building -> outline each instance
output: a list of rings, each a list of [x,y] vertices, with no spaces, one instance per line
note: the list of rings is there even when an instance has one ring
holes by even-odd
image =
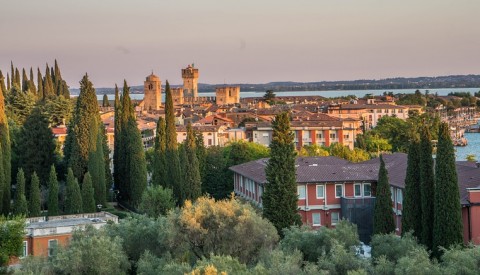
[[[172,96],[172,100],[174,105],[183,105],[184,103],[184,89],[182,88],[170,88]]]
[[[222,87],[217,87],[216,90],[216,104],[218,105],[239,104],[240,102],[240,86],[226,86]]]
[[[118,218],[117,216],[107,212],[98,212],[94,213],[90,213],[71,215],[55,216],[45,217],[26,218],[25,236],[23,241],[22,256],[20,257],[33,256],[50,256],[54,254],[58,246],[63,246],[67,245],[74,231],[78,229],[82,229],[89,225],[98,229],[104,226],[109,222],[118,223]],[[14,259],[12,263],[19,262]]]
[[[195,69],[193,64],[187,66],[187,68],[181,70],[182,74],[183,82],[184,97],[190,99],[187,101],[192,101],[191,99],[192,97],[194,102],[198,97],[198,83],[199,71],[196,67]]]
[[[345,218],[356,224],[362,241],[369,241],[373,230],[373,215],[376,185],[378,178],[379,162],[378,158],[358,163],[352,163],[339,158],[330,156],[331,157],[300,157],[296,159],[298,210],[304,224],[317,228],[323,226],[334,227],[340,219]],[[475,163],[460,161],[456,164],[459,184],[464,232],[463,233],[465,244],[471,241],[475,244],[480,244],[480,168]],[[234,190],[237,195],[262,206],[262,194],[269,184],[266,182],[265,169],[268,159],[258,160],[230,167],[234,174]],[[407,155],[402,152],[383,156],[388,171],[396,229],[396,233],[400,234],[402,230],[402,220],[403,200],[407,163]]]
[[[144,91],[143,110],[148,111],[159,111],[162,104],[161,93],[161,82],[160,78],[152,73],[152,74],[146,77],[146,81],[144,83]]]
[[[194,131],[203,135],[203,138],[205,147],[216,146],[224,146],[228,141],[229,136],[227,131],[227,127],[222,125],[193,125],[192,127]],[[177,143],[183,143],[186,139],[187,133],[186,126],[176,126],[177,138]]]

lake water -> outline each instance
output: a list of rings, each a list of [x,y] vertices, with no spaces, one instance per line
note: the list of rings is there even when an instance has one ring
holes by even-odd
[[[407,94],[414,93],[416,89],[384,89],[380,90],[352,90],[330,91],[284,91],[274,92],[278,96],[312,96],[335,97],[345,96],[350,95],[354,95],[360,98],[368,94],[377,95],[381,95],[385,92],[393,92],[394,94],[401,93]],[[423,94],[427,91],[431,94],[437,94],[441,96],[445,96],[452,92],[469,92],[473,95],[475,92],[479,92],[480,88],[447,88],[443,89],[419,89]],[[259,91],[255,92],[240,92],[240,98],[262,97],[265,93],[265,91]],[[131,98],[137,100],[143,99],[144,94],[131,94]],[[215,97],[215,92],[208,92],[206,93],[199,93],[199,96]],[[109,100],[113,100],[115,95],[109,94],[108,96]],[[96,95],[100,101],[103,97],[103,95]],[[163,93],[162,95],[162,101],[166,100]]]
[[[472,154],[474,155],[477,161],[479,161],[480,159],[480,133],[465,133],[464,135],[465,137],[468,141],[468,145],[464,147],[455,147],[455,151],[456,159],[459,160],[466,160],[467,155]]]

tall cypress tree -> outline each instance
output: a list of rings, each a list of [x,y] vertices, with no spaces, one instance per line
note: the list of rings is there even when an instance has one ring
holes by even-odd
[[[68,168],[66,186],[65,210],[65,214],[77,214],[83,212],[82,202],[82,198],[80,189],[78,181],[75,177],[71,168]]]
[[[15,215],[22,215],[27,216],[28,214],[28,206],[25,194],[25,177],[24,173],[22,169],[19,169],[18,173],[17,174],[16,192],[15,197],[13,210]]]
[[[454,245],[459,245],[463,243],[463,229],[461,207],[459,193],[458,180],[456,170],[455,157],[453,145],[449,131],[448,123],[442,123],[439,128],[438,143],[435,166],[435,181],[434,204],[433,246],[435,256],[440,257],[442,253],[439,247],[449,248]]]
[[[124,175],[125,171],[124,164],[125,162],[123,158],[125,154],[124,151],[124,147],[122,141],[122,130],[121,128],[122,124],[121,117],[122,109],[122,105],[120,101],[119,94],[118,86],[115,84],[115,98],[114,107],[115,111],[114,118],[114,148],[113,163],[114,173],[113,173],[115,189],[121,192],[124,190],[123,183]],[[120,198],[122,198],[123,194],[119,194]]]
[[[39,68],[37,68],[37,89],[37,94],[39,99],[45,99],[45,96],[43,88],[43,77]]]
[[[43,83],[43,87],[44,97],[46,98],[50,97],[54,97],[56,94],[54,90],[54,86],[51,74],[51,71],[47,63],[46,68],[45,75]]]
[[[414,236],[420,239],[422,232],[422,226],[421,191],[420,168],[419,166],[420,162],[420,146],[419,141],[411,141],[408,152],[407,168],[405,182],[405,195],[402,214],[402,234],[412,231]]]
[[[373,234],[388,234],[394,232],[395,230],[394,214],[392,208],[392,204],[390,186],[388,178],[388,173],[386,169],[384,161],[382,156],[380,156],[380,165],[377,184],[376,191],[376,196],[374,212],[374,223]]]
[[[28,81],[28,87],[29,91],[36,95],[37,95],[37,91],[34,80],[33,68],[31,66],[30,71],[30,79]]]
[[[28,202],[29,210],[29,216],[32,217],[37,217],[41,216],[41,199],[40,194],[39,179],[36,173],[37,172],[33,172],[31,179],[30,189],[29,204]]]
[[[185,182],[184,180],[186,198],[193,201],[197,199],[201,194],[201,177],[199,167],[199,163],[197,158],[196,149],[195,136],[194,132],[190,123],[187,123],[187,136],[184,147],[185,147],[186,159],[184,163],[184,168],[183,173],[185,176]]]
[[[92,184],[92,179],[88,171],[84,176],[83,182],[82,185],[82,200],[83,212],[87,213],[91,213],[96,212],[96,206],[94,196],[94,190]]]
[[[27,92],[29,90],[29,86],[28,82],[29,82],[25,69],[23,67],[22,72],[22,90],[23,92]]]
[[[298,205],[295,159],[296,155],[293,142],[294,138],[290,128],[289,114],[286,111],[276,116],[272,124],[273,128],[273,138],[270,146],[271,152],[271,156],[265,169],[267,182],[265,187],[265,191],[262,198],[263,202],[263,216],[272,222],[278,231],[282,236],[282,229],[295,225],[301,225],[301,219],[297,211]]]
[[[107,94],[104,94],[102,102],[102,107],[110,107],[110,105]]]
[[[9,74],[7,72],[7,92],[10,91],[11,87],[11,83]]]
[[[15,72],[14,68],[13,61],[11,61],[11,80],[10,85],[13,87],[15,83]]]
[[[96,146],[100,121],[99,110],[98,103],[93,85],[89,80],[87,75],[85,75],[80,82],[80,95],[79,95],[73,117],[68,128],[68,133],[65,145],[64,153],[67,164],[73,170],[75,177],[82,181],[84,175],[88,169],[88,160],[90,153],[96,151]]]
[[[2,94],[4,98],[7,94],[7,89],[5,85],[5,78],[1,70],[0,71],[0,91]],[[7,81],[8,83],[8,80]]]
[[[422,224],[422,232],[420,242],[426,246],[431,251],[433,247],[433,233],[434,211],[434,191],[435,181],[434,177],[432,153],[431,135],[427,126],[425,126],[421,129],[420,152],[420,169],[421,191]]]
[[[102,141],[104,165],[105,169],[105,194],[106,198],[108,197],[108,193],[111,188],[112,188],[113,180],[112,172],[110,166],[111,162],[110,155],[110,149],[108,143],[107,131],[106,131],[105,127],[101,126],[99,130],[101,131]]]
[[[50,170],[55,161],[55,151],[56,147],[54,139],[47,117],[42,112],[38,105],[29,115],[22,128],[20,138],[17,147],[16,154],[22,167],[27,175],[31,175],[35,171],[39,177],[42,183],[46,184],[48,181]],[[35,147],[35,151],[31,149]]]
[[[197,157],[199,164],[199,168],[202,181],[202,183],[205,183],[206,170],[206,166],[207,150],[205,146],[204,141],[203,134],[200,132],[195,132],[195,137],[196,149]],[[202,190],[204,189],[202,185]]]
[[[166,188],[167,186],[167,178],[166,180],[167,173],[166,150],[166,128],[165,121],[163,117],[159,117],[157,124],[156,132],[156,136],[154,142],[154,154],[153,158],[154,162],[154,166],[152,176],[152,185],[160,185]]]
[[[121,157],[125,160],[124,165],[126,169],[126,175],[123,186],[125,187],[124,194],[129,202],[136,208],[140,202],[141,197],[147,185],[147,172],[145,154],[143,147],[140,130],[138,129],[134,111],[129,94],[129,88],[125,80],[124,83],[124,89],[122,107],[121,120],[122,124],[121,128],[122,130],[121,135],[122,142],[125,147],[125,155]]]
[[[59,215],[59,209],[58,200],[59,188],[58,184],[57,175],[54,165],[52,165],[50,171],[49,179],[48,184],[48,215],[50,216],[54,216]]]
[[[0,92],[0,163],[1,161],[0,168],[0,213],[7,215],[10,211],[10,204],[11,198],[10,194],[11,184],[11,146],[8,122],[5,111],[5,100],[2,92]]]
[[[99,125],[92,125],[92,127],[96,127],[98,128],[95,146],[91,146],[90,152],[88,160],[88,169],[93,185],[94,191],[95,204],[101,204],[106,206],[106,201],[105,166],[105,162],[103,150],[103,131],[99,128],[104,127],[102,123]]]
[[[169,82],[166,80],[166,100],[165,109],[166,131],[166,157],[168,161],[167,170],[167,188],[172,188],[176,200],[179,205],[182,205],[185,198],[185,192],[184,188],[183,177],[181,173],[181,167],[179,159],[177,139],[176,129],[175,122],[175,116],[173,104],[173,100],[170,88]]]
[[[15,72],[14,83],[15,84],[19,87],[21,87],[21,78],[20,73],[18,69],[19,68],[15,68]]]

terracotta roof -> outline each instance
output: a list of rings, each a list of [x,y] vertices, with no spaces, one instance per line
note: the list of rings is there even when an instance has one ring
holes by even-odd
[[[65,127],[53,127],[55,128],[51,128],[53,134],[56,135],[66,135],[67,133],[67,128]]]

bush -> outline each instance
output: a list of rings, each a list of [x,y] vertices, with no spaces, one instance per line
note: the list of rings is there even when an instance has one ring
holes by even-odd
[[[384,235],[384,234],[373,235],[371,243],[372,249],[372,256],[374,259],[378,259],[382,256],[385,256],[387,260],[392,262],[397,263],[399,259],[407,255],[411,251],[424,249],[416,240],[411,233],[407,233],[402,237],[398,236],[393,233]]]

